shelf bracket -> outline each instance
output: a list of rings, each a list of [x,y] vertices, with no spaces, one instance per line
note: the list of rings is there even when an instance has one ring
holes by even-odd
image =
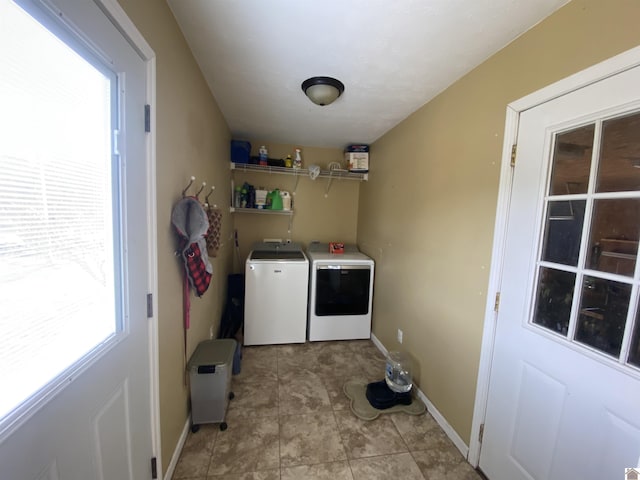
[[[300,176],[297,172],[295,175],[296,179],[294,187],[292,193],[292,195],[296,195],[295,194],[297,190],[298,185],[300,177]]]
[[[332,173],[330,173],[325,191],[324,197],[327,198],[334,178],[332,175]]]

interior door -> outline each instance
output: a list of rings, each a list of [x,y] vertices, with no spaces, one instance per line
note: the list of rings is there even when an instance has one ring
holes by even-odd
[[[640,458],[640,350],[638,237],[640,230],[640,89],[640,68],[636,67],[523,112],[520,116],[517,153],[509,213],[503,275],[479,468],[492,480],[551,479],[581,478],[594,480],[623,478],[625,468],[637,466]]]
[[[151,420],[150,325],[146,309],[146,295],[149,290],[150,261],[148,256],[147,205],[147,163],[144,112],[146,93],[146,64],[96,3],[83,0],[19,0],[20,5],[54,36],[52,44],[60,41],[74,51],[105,79],[108,116],[103,126],[106,137],[106,185],[78,182],[74,190],[81,199],[84,191],[102,188],[108,197],[106,218],[112,218],[108,225],[97,225],[111,234],[102,242],[113,247],[111,262],[90,274],[116,286],[111,309],[115,311],[114,330],[103,337],[74,363],[17,408],[19,415],[5,417],[0,442],[0,477],[9,480],[151,479],[152,435]],[[73,104],[75,97],[67,86],[55,83],[52,72],[59,67],[52,58],[44,58],[36,68],[50,69],[36,74],[52,77],[42,102],[34,105],[35,110],[27,112],[33,148],[42,148],[32,162],[27,151],[21,165],[35,164],[48,154],[46,148],[61,140],[51,137],[40,143],[36,135],[48,135],[36,127],[47,100],[61,89]],[[15,369],[21,379],[34,377],[77,345],[71,337],[67,348],[59,348],[34,365]],[[72,123],[63,117],[58,125],[51,125],[51,130],[70,137],[58,156],[76,149],[87,140],[80,131],[67,132]],[[54,276],[31,290],[31,302],[44,304],[43,309],[54,308],[47,291],[67,281]],[[88,291],[85,273],[78,267],[78,276],[61,289],[62,294],[81,299]],[[80,170],[87,168],[95,145],[87,145],[78,167],[55,177],[56,185],[75,179]],[[78,201],[74,208],[65,209],[60,235],[79,227],[73,220],[75,213],[94,206]],[[71,264],[80,265],[77,259],[85,254],[89,261],[97,252],[77,250],[56,260],[59,271]],[[73,334],[95,330],[94,318],[103,313],[95,309],[82,317]],[[30,258],[42,273],[47,271],[41,254]],[[46,341],[32,352],[37,355],[50,346]],[[17,385],[2,384],[3,396]],[[16,7],[3,0],[3,12]],[[12,128],[23,119],[15,118],[6,128]],[[35,332],[34,339],[55,332]],[[26,318],[8,318],[14,323],[26,322]],[[6,265],[13,259],[4,249]],[[15,217],[15,225],[24,220],[23,215]],[[77,89],[90,88],[81,81]],[[34,333],[32,329],[25,329],[25,336]],[[23,135],[17,128],[12,137]],[[82,112],[82,104],[72,106]],[[21,166],[24,177],[29,173]],[[56,192],[49,193],[55,201]],[[51,222],[55,216],[48,211]]]

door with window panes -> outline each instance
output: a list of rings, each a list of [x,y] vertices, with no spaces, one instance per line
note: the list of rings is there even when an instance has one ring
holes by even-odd
[[[640,234],[640,89],[640,68],[636,67],[521,113],[518,134],[518,151],[514,173],[501,292],[480,466],[490,479],[587,479],[622,478],[626,468],[638,466],[640,456],[640,266],[637,259]]]
[[[150,276],[155,268],[149,256],[147,142],[144,126],[144,111],[147,92],[146,62],[104,11],[115,8],[92,0],[0,0],[0,392],[0,478],[10,480],[129,480],[151,478],[153,453],[151,410],[151,320],[147,318],[146,297],[150,289]]]

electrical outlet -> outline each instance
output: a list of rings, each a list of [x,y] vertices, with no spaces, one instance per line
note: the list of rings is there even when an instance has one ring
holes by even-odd
[[[397,339],[400,344],[402,344],[403,340],[403,331],[400,329],[398,329],[397,332]]]
[[[214,326],[210,326],[209,333],[209,338],[212,339],[213,339],[214,334],[213,327]]]

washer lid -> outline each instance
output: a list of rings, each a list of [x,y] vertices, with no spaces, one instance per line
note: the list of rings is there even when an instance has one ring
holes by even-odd
[[[304,261],[306,258],[302,251],[289,251],[259,250],[255,250],[251,252],[249,259],[252,260],[285,260],[289,261],[294,260]]]

